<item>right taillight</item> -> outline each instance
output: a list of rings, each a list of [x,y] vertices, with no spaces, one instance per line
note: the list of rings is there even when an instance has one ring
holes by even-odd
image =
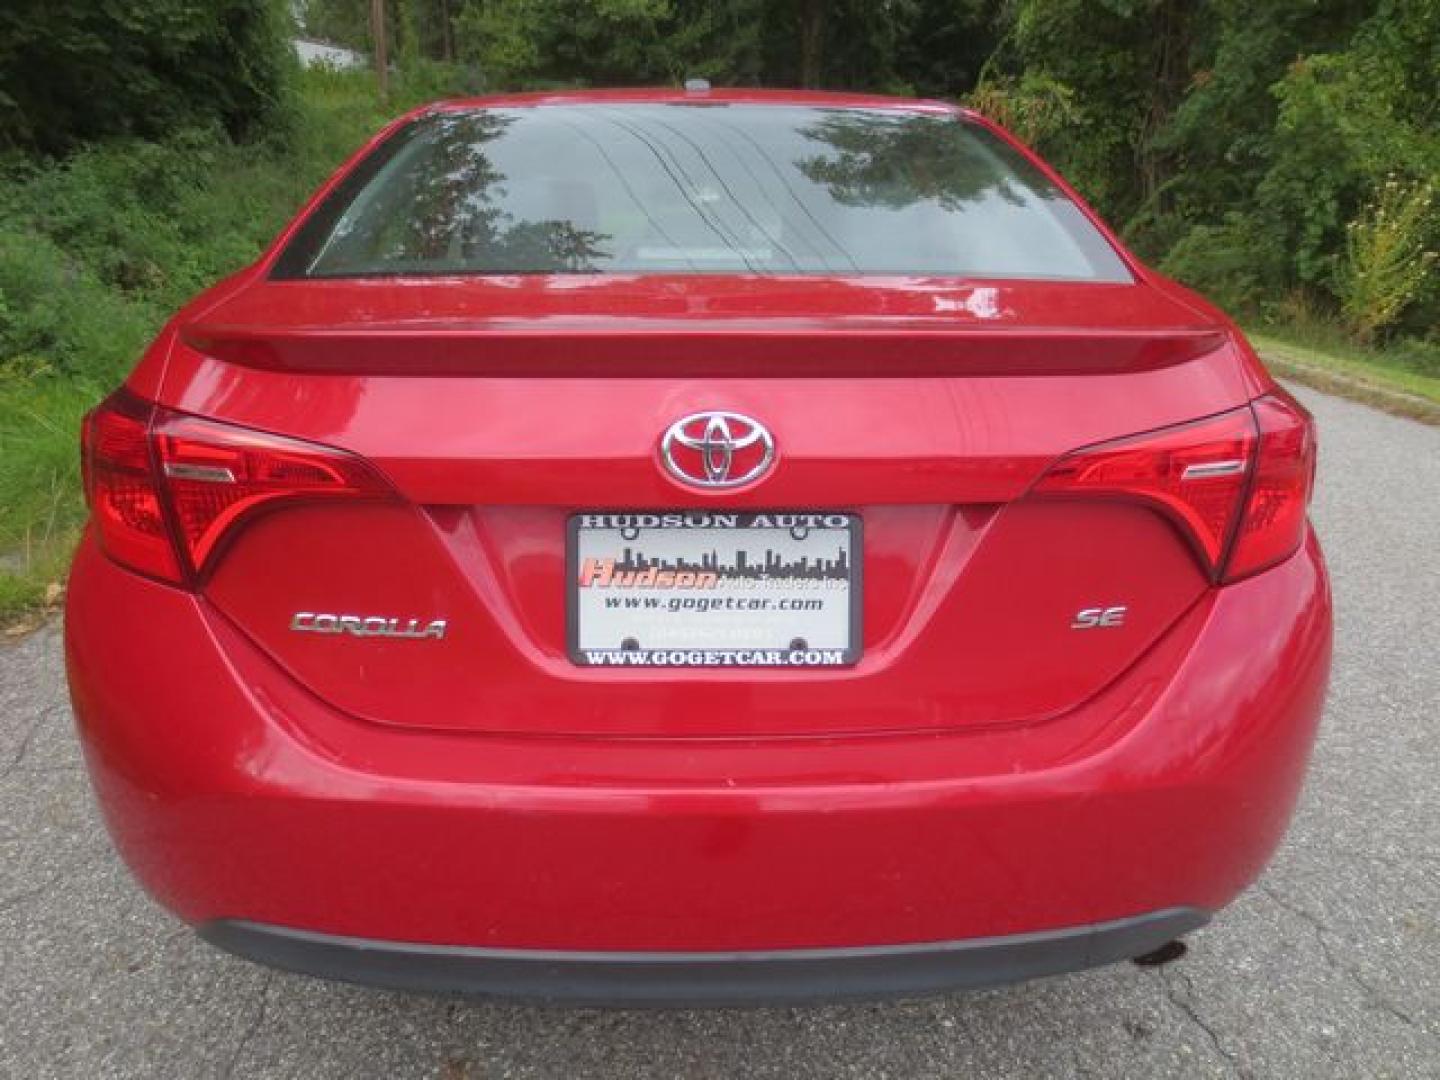
[[[1032,495],[1045,498],[1117,499],[1145,505],[1169,518],[1189,541],[1208,573],[1216,582],[1232,582],[1272,566],[1293,554],[1303,541],[1315,463],[1314,421],[1293,398],[1278,390],[1243,407],[1205,419],[1084,448],[1059,459],[1034,485]]]
[[[85,487],[100,545],[118,562],[147,575],[177,584],[196,584],[207,575],[225,545],[243,525],[260,514],[302,502],[345,500],[391,500],[399,497],[373,466],[357,456],[334,448],[179,413],[151,404],[122,388],[86,416],[82,435]]]
[[[1299,548],[1306,534],[1307,513],[1316,468],[1316,444],[1313,419],[1292,397],[1280,390],[1252,402],[1258,432],[1257,453],[1239,524],[1222,577],[1228,582],[1246,577],[1286,559]]]

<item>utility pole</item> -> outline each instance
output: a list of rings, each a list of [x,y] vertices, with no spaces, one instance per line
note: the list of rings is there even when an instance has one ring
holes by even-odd
[[[385,0],[371,0],[370,9],[370,18],[374,57],[379,93],[382,100],[388,100],[388,57]]]

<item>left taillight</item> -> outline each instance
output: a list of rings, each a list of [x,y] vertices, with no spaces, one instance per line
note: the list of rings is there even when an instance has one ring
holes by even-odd
[[[145,401],[122,388],[86,416],[82,431],[82,460],[85,489],[100,544],[113,559],[144,574],[176,584],[195,584],[206,576],[226,545],[245,523],[260,514],[296,503],[326,500],[392,500],[398,497],[383,476],[364,459],[334,448],[175,412]]]
[[[177,555],[160,489],[149,434],[154,407],[123,389],[111,395],[85,417],[82,427],[82,473],[93,526],[102,548],[116,561],[143,574],[180,584],[185,576]]]

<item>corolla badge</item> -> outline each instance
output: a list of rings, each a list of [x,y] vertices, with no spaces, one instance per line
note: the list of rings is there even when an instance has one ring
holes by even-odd
[[[402,619],[395,617],[307,612],[302,610],[293,615],[290,624],[291,631],[325,634],[348,634],[361,637],[379,637],[405,639],[444,639],[447,628],[447,619],[424,620],[419,618]]]
[[[775,456],[774,440],[767,428],[752,418],[735,412],[711,411],[691,414],[679,419],[666,430],[661,440],[660,453],[663,466],[675,478],[691,486],[714,489],[739,487],[759,478],[772,466]]]

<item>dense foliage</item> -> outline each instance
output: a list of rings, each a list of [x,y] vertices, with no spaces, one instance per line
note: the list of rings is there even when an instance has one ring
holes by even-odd
[[[53,0],[6,0],[0,7],[0,145],[50,153],[66,152],[83,143],[120,136],[162,137],[184,126],[218,123],[233,138],[245,138],[266,129],[283,109],[294,60],[288,47],[290,28],[283,0],[93,0],[57,3]]]
[[[1426,190],[1440,174],[1440,6],[1431,1],[1275,0],[1264,5],[1186,0],[1096,3],[1079,0],[1030,0],[1020,4],[1011,37],[1001,51],[1007,62],[1031,77],[1041,72],[1064,87],[1074,113],[1037,135],[1040,143],[1141,251],[1239,313],[1301,307],[1341,313],[1358,335],[1386,328],[1431,335],[1440,316],[1440,296],[1433,273],[1404,296],[1356,293],[1354,283],[1375,277],[1353,263],[1367,248],[1346,243],[1355,230],[1368,228],[1388,183]],[[1440,239],[1440,216],[1428,212],[1411,215],[1401,246],[1416,271]]]

